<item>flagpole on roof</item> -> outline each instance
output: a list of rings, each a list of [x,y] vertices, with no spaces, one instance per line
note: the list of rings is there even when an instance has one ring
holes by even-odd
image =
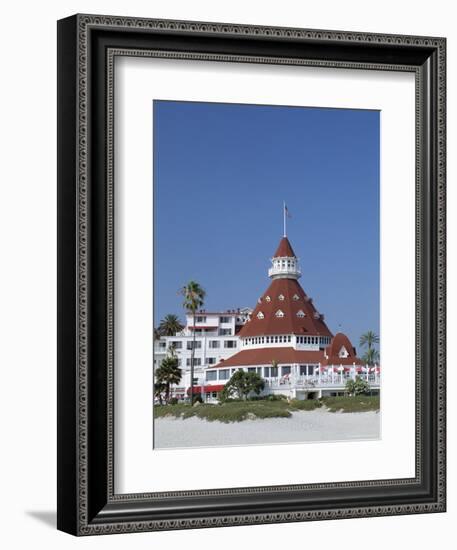
[[[283,224],[284,228],[283,235],[285,237],[287,236],[286,231],[286,205],[284,200],[283,203]]]

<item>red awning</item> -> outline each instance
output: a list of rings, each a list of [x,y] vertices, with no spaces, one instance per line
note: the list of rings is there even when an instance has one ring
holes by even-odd
[[[194,386],[193,388],[193,392],[194,394],[198,394],[210,392],[219,392],[223,390],[224,386],[225,385],[209,385],[207,386]],[[190,392],[190,386],[187,391],[187,394],[191,393]]]

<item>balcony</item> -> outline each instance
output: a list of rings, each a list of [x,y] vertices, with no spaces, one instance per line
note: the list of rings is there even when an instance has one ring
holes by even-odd
[[[277,390],[300,389],[345,388],[347,381],[354,377],[349,374],[336,374],[333,376],[287,376],[265,379],[265,389]],[[381,378],[381,374],[370,374],[367,376],[362,374],[362,379],[368,382],[371,388],[376,389],[380,388]]]

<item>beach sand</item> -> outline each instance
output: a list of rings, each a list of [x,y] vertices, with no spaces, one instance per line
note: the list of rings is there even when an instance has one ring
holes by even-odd
[[[185,420],[173,418],[159,418],[154,423],[154,447],[159,449],[172,448],[255,445],[264,444],[336,441],[380,439],[380,423],[381,415],[377,412],[341,413],[332,413],[325,410],[293,412],[290,418],[257,419],[225,424],[217,421],[210,422],[194,417]]]

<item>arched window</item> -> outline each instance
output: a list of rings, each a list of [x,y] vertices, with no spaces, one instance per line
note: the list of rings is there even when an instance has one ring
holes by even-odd
[[[268,294],[265,298],[266,301],[269,302],[271,301],[270,295],[269,297]]]
[[[257,315],[257,318],[260,319],[264,319],[264,315],[262,311],[259,311]]]
[[[284,312],[280,309],[276,311],[275,316],[279,318],[285,317],[284,316]]]
[[[298,316],[296,317],[303,318],[305,317],[305,312],[304,314],[303,310],[299,310],[296,315]]]

